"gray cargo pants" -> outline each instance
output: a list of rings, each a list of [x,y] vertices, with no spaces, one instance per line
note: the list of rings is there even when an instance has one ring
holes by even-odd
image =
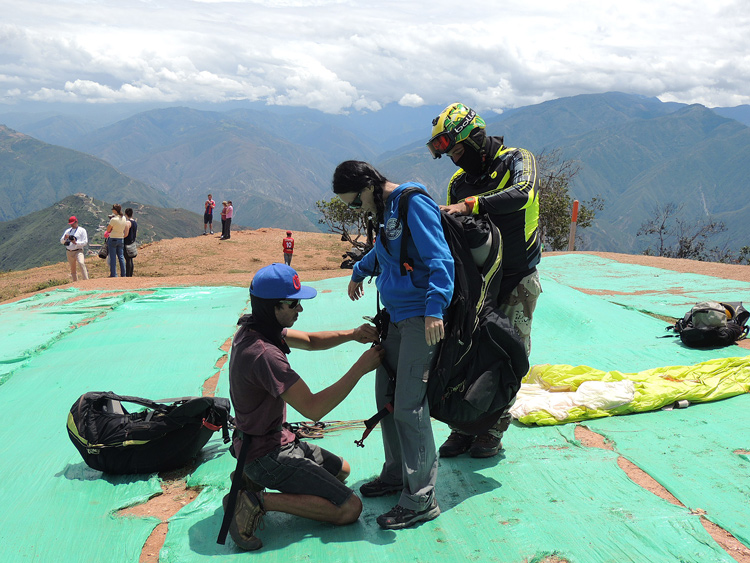
[[[385,460],[380,477],[385,483],[404,484],[398,504],[408,509],[420,511],[428,507],[433,499],[437,473],[437,457],[426,394],[429,371],[437,346],[428,346],[425,339],[425,317],[414,317],[394,323],[390,323],[387,337],[383,343],[386,353],[386,361],[397,373],[393,406],[395,410],[380,422],[383,438]],[[378,410],[382,409],[388,402],[389,376],[382,366],[377,369],[375,390]]]

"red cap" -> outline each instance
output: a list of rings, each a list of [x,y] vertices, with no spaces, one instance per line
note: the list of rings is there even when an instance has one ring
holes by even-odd
[[[69,224],[73,224],[73,223],[77,222],[77,218],[75,216],[71,216],[69,219]]]

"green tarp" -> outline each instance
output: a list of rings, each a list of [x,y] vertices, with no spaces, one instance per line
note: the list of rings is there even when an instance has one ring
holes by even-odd
[[[229,539],[224,547],[215,543],[233,459],[217,435],[204,449],[201,463],[187,479],[189,485],[202,488],[198,498],[171,518],[161,562],[236,561],[414,561],[445,562],[459,560],[512,562],[539,561],[550,553],[574,563],[625,562],[729,562],[733,561],[700,525],[697,508],[749,546],[745,521],[750,521],[747,489],[750,411],[747,394],[680,410],[611,417],[584,422],[613,441],[615,452],[582,447],[573,436],[574,425],[526,427],[515,422],[506,435],[500,457],[479,461],[464,456],[440,461],[437,495],[443,514],[432,522],[397,532],[379,530],[374,517],[389,509],[395,498],[367,499],[359,522],[340,528],[275,513],[264,516],[263,549],[253,554],[240,553]],[[246,288],[165,288],[143,293],[55,291],[0,307],[5,332],[0,337],[0,357],[6,367],[0,393],[4,424],[0,428],[0,560],[66,563],[110,561],[136,563],[156,519],[118,517],[117,510],[143,501],[160,491],[158,475],[110,478],[86,467],[67,437],[64,424],[71,405],[85,391],[106,390],[152,398],[198,395],[225,355],[221,348],[234,333],[236,320],[249,307]],[[664,322],[638,311],[660,309],[662,291],[652,280],[673,275],[662,270],[629,269],[611,261],[594,262],[586,255],[545,257],[541,270],[544,290],[534,320],[532,364],[587,366],[595,370],[633,372],[745,355],[737,348],[708,351],[687,350],[675,339],[662,339]],[[297,328],[312,330],[356,326],[375,311],[375,285],[365,285],[366,299],[353,303],[345,297],[346,277],[312,283],[321,293],[305,304]],[[383,459],[379,431],[372,434],[362,449],[353,444],[361,435],[361,425],[329,433],[317,443],[345,457],[353,465],[349,485],[355,488],[378,473]],[[293,351],[289,360],[315,391],[335,381],[363,351],[363,345],[351,344],[324,352]],[[372,376],[367,376],[326,421],[361,421],[375,413]],[[619,453],[643,468],[683,502],[684,508],[664,502],[629,480],[615,462]],[[619,305],[609,297],[582,292],[585,282],[606,287],[610,282],[639,302]],[[724,282],[702,277],[689,280],[692,301],[702,300],[701,290]],[[721,300],[749,301],[744,286],[721,295]],[[215,394],[228,397],[226,363]],[[433,423],[438,443],[448,435],[445,424]],[[609,279],[606,271],[621,270],[621,277]],[[303,420],[290,408],[289,420]]]

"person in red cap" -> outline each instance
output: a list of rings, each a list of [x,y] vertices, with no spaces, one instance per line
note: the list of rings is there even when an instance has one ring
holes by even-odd
[[[286,236],[282,241],[284,260],[286,265],[291,265],[294,247],[294,240],[292,237],[292,231],[286,231]]]
[[[275,263],[261,269],[255,274],[250,287],[252,314],[241,317],[233,339],[229,367],[230,396],[235,412],[236,431],[233,446],[238,458],[238,466],[243,468],[243,486],[236,498],[236,505],[229,521],[229,534],[240,548],[250,551],[259,549],[263,543],[254,534],[262,515],[269,511],[276,511],[339,525],[356,522],[362,510],[362,501],[344,482],[350,472],[350,466],[344,459],[311,443],[301,442],[285,427],[287,403],[308,420],[319,421],[344,400],[364,375],[377,368],[384,353],[380,345],[370,346],[341,378],[315,394],[290,365],[287,356],[291,349],[324,350],[346,342],[377,343],[378,335],[374,326],[366,324],[355,329],[309,333],[291,329],[302,310],[302,300],[315,298],[317,292],[314,288],[302,285],[296,271],[285,264]],[[224,500],[225,511],[230,510],[230,494]],[[264,492],[265,487],[280,492]]]
[[[85,261],[84,249],[88,242],[87,234],[86,230],[78,225],[78,219],[74,216],[69,217],[69,228],[65,230],[60,240],[61,243],[67,247],[67,257],[70,268],[72,280],[77,282],[77,266],[81,269],[81,275],[83,280],[88,280],[89,278]]]

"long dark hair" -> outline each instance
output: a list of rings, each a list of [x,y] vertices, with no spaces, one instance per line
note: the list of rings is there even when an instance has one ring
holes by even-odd
[[[376,207],[377,223],[383,223],[385,205],[384,207],[383,189],[388,179],[378,171],[369,163],[361,161],[350,160],[340,163],[335,169],[332,181],[332,186],[334,194],[355,193],[360,192],[370,187],[373,187],[374,193],[374,199]]]

